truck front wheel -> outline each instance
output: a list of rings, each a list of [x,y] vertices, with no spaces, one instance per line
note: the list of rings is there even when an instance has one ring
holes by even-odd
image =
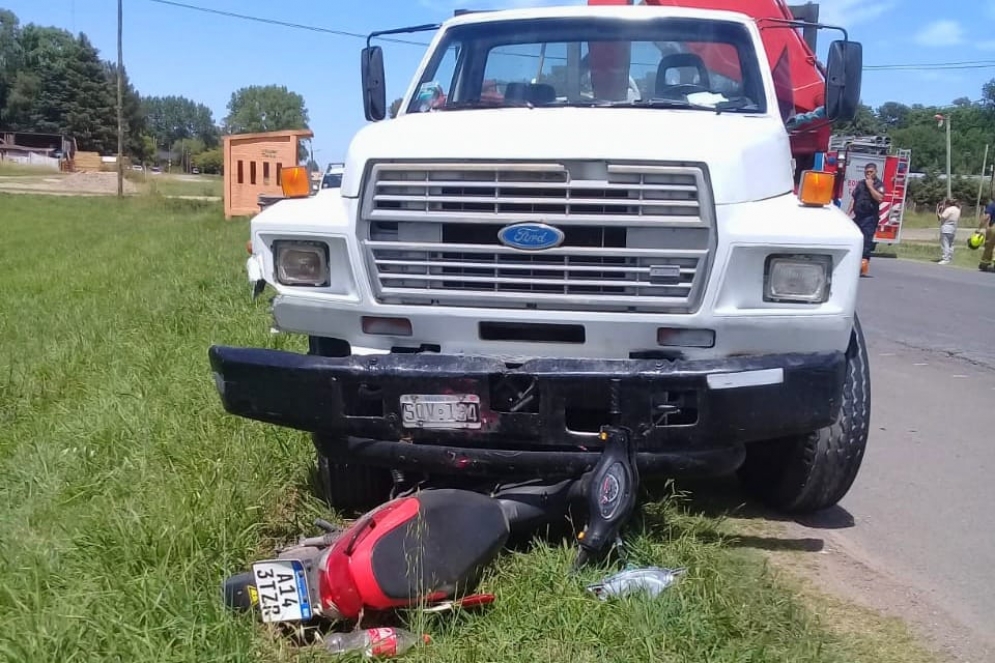
[[[324,446],[319,441],[318,436],[313,436],[317,452],[317,469],[322,499],[333,509],[350,512],[364,512],[381,504],[389,498],[393,482],[389,470],[377,467],[339,463],[329,459],[320,449]]]
[[[330,507],[337,510],[362,512],[379,505],[389,498],[393,481],[389,470],[377,467],[339,463],[329,458],[323,450],[335,447],[334,440],[324,439],[317,434],[313,434],[312,438],[317,454],[317,473],[321,496]],[[351,349],[347,342],[337,339],[310,336],[308,354],[329,357],[340,357],[349,356]]]
[[[836,505],[850,489],[861,465],[868,437],[871,406],[871,391],[868,356],[859,320],[855,317],[853,330],[846,355],[846,373],[841,406],[837,419],[832,425],[804,436],[751,444],[748,448],[746,459],[739,471],[739,478],[746,490],[777,510],[793,514],[813,513]]]

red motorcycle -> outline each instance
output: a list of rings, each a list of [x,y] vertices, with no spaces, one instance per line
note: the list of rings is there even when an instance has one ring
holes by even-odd
[[[606,445],[597,465],[583,476],[553,484],[530,482],[502,487],[489,493],[447,488],[430,488],[392,499],[342,529],[320,520],[324,535],[301,540],[297,545],[279,551],[276,558],[253,563],[251,571],[229,577],[223,584],[224,603],[234,610],[259,610],[264,622],[358,621],[364,614],[403,608],[478,604],[491,599],[473,595],[485,567],[497,557],[512,533],[531,531],[542,525],[561,521],[577,506],[587,513],[587,525],[578,536],[579,549],[575,567],[604,556],[635,507],[638,481],[634,450],[628,430],[605,426],[600,434]]]

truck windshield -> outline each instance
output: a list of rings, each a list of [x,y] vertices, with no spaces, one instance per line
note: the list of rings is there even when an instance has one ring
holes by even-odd
[[[665,18],[646,20],[628,20],[604,17],[572,17],[482,22],[449,27],[425,69],[406,112],[503,107],[584,106],[597,107],[638,106],[703,109],[753,113],[766,113],[767,102],[756,52],[749,31],[740,23],[690,18]]]

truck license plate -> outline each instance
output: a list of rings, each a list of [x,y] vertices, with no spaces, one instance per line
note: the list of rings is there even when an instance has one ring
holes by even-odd
[[[297,560],[281,560],[261,561],[253,564],[253,571],[256,589],[258,594],[258,602],[263,622],[308,621],[313,616],[306,574],[303,564]]]
[[[479,396],[471,394],[433,395],[406,394],[400,397],[402,423],[405,428],[439,429],[479,429],[481,425]]]

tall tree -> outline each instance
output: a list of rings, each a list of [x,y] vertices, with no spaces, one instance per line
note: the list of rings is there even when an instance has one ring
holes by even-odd
[[[202,172],[213,174],[222,174],[223,170],[223,151],[221,147],[216,147],[200,153],[194,157],[193,162]]]
[[[910,108],[904,104],[892,101],[882,104],[877,111],[877,118],[886,126],[892,128],[904,128],[910,112]]]
[[[22,62],[7,99],[6,122],[12,129],[45,133],[62,133],[74,136],[80,149],[98,151],[109,154],[116,152],[116,102],[99,54],[84,34],[75,39],[68,31],[29,24],[20,30]]]
[[[262,132],[308,128],[309,118],[303,97],[283,86],[269,85],[245,87],[233,93],[227,106],[228,114],[224,122],[225,131],[230,134]]]
[[[63,111],[68,95],[66,79],[68,75],[68,60],[75,52],[73,36],[66,31],[29,24],[21,29],[19,36],[21,48],[21,62],[7,100],[6,124],[14,130],[45,131],[60,131],[64,123]]]
[[[143,110],[140,96],[131,83],[127,73],[127,69],[125,66],[122,70],[123,86],[123,110],[125,142],[124,147],[124,153],[143,160],[145,149],[144,141],[147,130],[146,118]],[[117,67],[116,63],[105,62],[105,75],[108,85],[111,89],[116,90],[116,83]]]
[[[18,18],[13,12],[5,9],[0,9],[0,125],[4,124],[8,98],[12,89],[19,69],[22,65],[22,51],[19,36],[20,30]]]
[[[188,138],[179,140],[171,146],[171,151],[178,157],[181,167],[185,170],[189,170],[195,163],[195,158],[205,151],[206,147],[203,141],[198,138]]]
[[[884,129],[881,122],[871,107],[860,102],[855,116],[853,120],[846,125],[840,127],[836,130],[842,134],[869,135],[882,133]]]
[[[91,149],[106,154],[116,153],[117,143],[116,93],[107,77],[104,63],[100,60],[98,51],[82,33],[77,39],[75,56],[69,59],[67,69],[68,77],[66,84],[71,86],[65,119],[65,130],[74,135],[84,149]]]
[[[183,96],[154,96],[142,98],[142,109],[149,132],[161,148],[168,148],[180,140],[197,139],[201,141],[209,148],[218,145],[218,132],[211,110],[203,104],[197,103]]]
[[[75,137],[79,148],[113,155],[117,149],[117,63],[102,60],[97,50],[83,33],[76,37],[66,30],[32,24],[21,26],[12,12],[0,8],[0,127],[17,131],[66,134]],[[194,139],[211,148],[218,144],[220,133],[209,108],[182,97],[142,98],[123,70],[123,113],[126,154],[146,161],[155,153],[156,145],[167,148],[182,140]]]
[[[981,98],[979,102],[980,106],[985,109],[988,114],[989,118],[995,118],[995,79],[991,79],[982,86],[982,91]]]

